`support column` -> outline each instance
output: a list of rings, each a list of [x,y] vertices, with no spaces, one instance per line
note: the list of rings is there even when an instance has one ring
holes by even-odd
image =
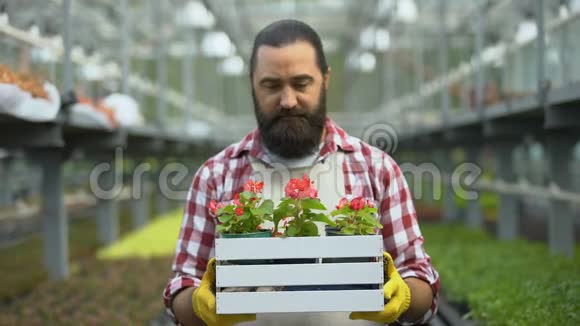
[[[64,161],[62,152],[56,149],[38,152],[43,174],[42,182],[43,210],[43,241],[44,263],[50,278],[54,280],[62,280],[68,278],[69,274],[68,253],[68,222],[64,204],[63,170],[62,167]]]
[[[519,213],[517,207],[517,196],[510,194],[500,194],[499,197],[498,218],[496,231],[498,239],[510,240],[515,239],[518,234],[518,223]],[[515,183],[518,179],[513,167],[513,152],[518,142],[511,140],[502,140],[497,142],[495,155],[496,157],[496,174],[498,179],[508,183]]]
[[[0,158],[0,205],[8,205],[12,203],[12,188],[11,173],[10,173],[12,162],[12,158]]]
[[[117,240],[119,236],[119,218],[118,199],[120,191],[120,186],[115,181],[120,179],[118,174],[121,173],[115,163],[115,158],[111,155],[107,155],[102,162],[106,165],[99,176],[98,181],[102,190],[102,194],[97,194],[97,223],[98,237],[101,244],[108,245]]]
[[[479,229],[483,226],[483,222],[482,209],[480,204],[480,200],[481,193],[478,193],[477,198],[472,200],[467,200],[466,221],[466,225],[471,228],[475,229]],[[467,162],[474,164],[478,164],[480,149],[475,145],[471,145],[466,148],[466,154]]]
[[[131,199],[132,205],[132,221],[134,229],[138,229],[147,224],[150,216],[150,211],[149,206],[151,198],[151,193],[150,174],[151,168],[150,164],[143,161],[138,161],[133,174]]]
[[[451,146],[438,150],[436,155],[438,166],[441,171],[442,182],[441,182],[443,189],[443,208],[442,212],[444,221],[449,222],[455,221],[458,217],[458,209],[455,201],[455,197],[451,177],[453,172],[454,166],[451,155]]]
[[[167,180],[161,180],[161,172],[167,162],[166,160],[158,160],[158,165],[156,170],[154,174],[154,194],[156,211],[156,215],[161,215],[167,213],[169,210],[169,201],[164,194],[161,187],[166,185]]]
[[[575,248],[574,229],[574,213],[572,204],[570,202],[551,199],[548,223],[548,242],[551,254],[563,254],[569,257],[573,257]],[[546,142],[546,146],[548,157],[550,180],[561,190],[568,191],[572,191],[572,169],[571,165],[573,149],[579,138],[560,133],[547,135]]]

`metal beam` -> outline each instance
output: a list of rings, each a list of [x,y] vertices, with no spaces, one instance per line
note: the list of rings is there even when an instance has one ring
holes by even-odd
[[[194,70],[193,59],[193,46],[195,42],[194,33],[195,31],[192,29],[186,29],[183,33],[186,50],[186,52],[182,59],[182,81],[183,93],[187,104],[193,103],[194,95],[194,80],[193,76],[195,75]],[[186,129],[193,119],[193,114],[192,110],[195,109],[193,105],[187,105],[184,111],[184,122]]]
[[[441,76],[445,75],[448,71],[448,46],[449,44],[447,32],[447,5],[446,0],[439,0],[438,5],[440,21],[440,25],[439,60],[439,71]],[[443,117],[443,122],[444,128],[447,127],[449,118],[449,93],[448,88],[442,88],[441,91],[441,96],[440,98]]]
[[[71,52],[72,54],[72,28],[71,5],[71,0],[63,0],[62,5],[62,11],[63,27],[61,33],[62,33],[64,50],[63,57],[63,73],[62,90],[64,93],[69,92],[74,90],[73,86],[74,82],[73,70],[72,63]]]
[[[483,116],[484,102],[485,78],[485,69],[486,69],[483,65],[482,54],[484,49],[485,43],[485,21],[484,10],[480,4],[476,2],[476,35],[475,46],[477,55],[476,72],[476,108],[478,115],[482,120]]]
[[[122,70],[121,79],[121,89],[122,93],[129,95],[130,93],[128,82],[128,78],[130,73],[131,67],[130,65],[131,61],[131,36],[132,14],[128,9],[127,0],[120,0],[119,4],[119,8],[121,24],[121,38],[120,42],[121,56],[121,66]]]
[[[149,0],[153,2],[151,17],[154,26],[159,26],[159,30],[155,33],[157,35],[154,49],[156,61],[157,93],[156,122],[157,126],[161,131],[165,131],[166,124],[167,104],[166,94],[167,76],[167,71],[165,53],[165,37],[164,24],[166,23],[163,17],[162,2],[163,1]]]

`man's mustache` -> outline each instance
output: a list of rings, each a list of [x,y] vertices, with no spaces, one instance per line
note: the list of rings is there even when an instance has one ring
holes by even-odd
[[[290,117],[296,117],[307,118],[309,113],[305,110],[297,109],[279,109],[276,114],[272,117],[272,121],[275,121],[283,118]]]

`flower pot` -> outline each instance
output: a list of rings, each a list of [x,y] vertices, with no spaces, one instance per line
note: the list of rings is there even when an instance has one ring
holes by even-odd
[[[239,234],[222,234],[222,238],[231,238],[229,239],[238,238],[267,238],[271,237],[271,231],[269,230],[261,230],[258,232],[247,233]]]
[[[241,234],[222,234],[222,238],[229,239],[252,238],[271,238],[271,230],[262,230],[258,232],[247,233]],[[270,259],[260,259],[258,260],[228,260],[227,263],[237,265],[254,265],[265,264],[269,264],[273,261]]]
[[[372,262],[374,258],[368,257],[355,257],[349,258],[351,257],[347,258],[325,258],[321,261],[324,263],[356,263],[360,262],[363,263],[368,262]],[[326,226],[325,230],[326,232],[326,236],[351,236],[349,235],[340,233],[340,229],[336,227],[332,227]]]

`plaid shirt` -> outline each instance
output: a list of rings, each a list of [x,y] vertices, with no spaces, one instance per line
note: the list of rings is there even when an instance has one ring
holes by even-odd
[[[424,239],[420,232],[410,191],[399,167],[388,154],[348,134],[334,123],[331,119],[327,118],[325,125],[326,135],[317,163],[340,149],[345,153],[343,168],[345,179],[345,194],[355,197],[361,196],[374,200],[378,205],[385,251],[389,252],[393,258],[402,278],[415,277],[423,280],[430,284],[435,295],[431,308],[420,322],[427,322],[435,315],[437,308],[436,302],[439,290],[439,277],[423,247]],[[232,200],[234,194],[243,190],[243,186],[251,176],[252,170],[249,155],[258,158],[268,164],[272,164],[261,145],[259,132],[256,128],[239,142],[229,146],[203,164],[195,175],[187,198],[187,202],[176,248],[176,254],[173,265],[174,277],[170,279],[163,294],[168,313],[174,318],[171,308],[171,300],[180,291],[187,287],[195,287],[199,286],[208,261],[213,255],[216,221],[208,212],[208,205],[211,200],[218,202],[227,202]]]

